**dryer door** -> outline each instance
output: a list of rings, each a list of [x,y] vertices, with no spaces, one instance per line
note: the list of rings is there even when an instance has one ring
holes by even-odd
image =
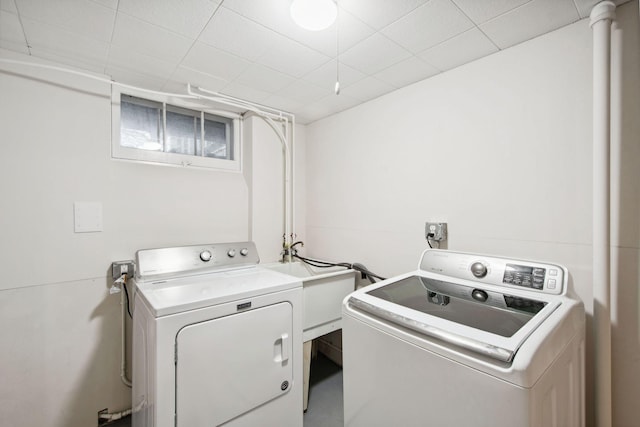
[[[176,338],[176,426],[181,427],[217,426],[230,420],[288,392],[292,384],[292,313],[292,306],[286,302],[277,304],[190,325],[181,329]]]

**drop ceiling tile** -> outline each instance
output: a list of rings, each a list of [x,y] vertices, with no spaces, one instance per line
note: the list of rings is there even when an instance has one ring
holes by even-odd
[[[416,53],[433,46],[473,27],[473,23],[449,0],[432,0],[382,30],[383,34],[410,51]]]
[[[164,61],[160,59],[136,52],[121,46],[112,45],[109,51],[109,55],[106,70],[127,70],[138,74],[151,76],[164,82],[172,75],[176,67],[176,63]]]
[[[115,10],[118,8],[118,4],[119,0],[90,0],[101,5]]]
[[[418,54],[421,59],[443,71],[449,70],[458,66],[488,55],[497,52],[498,48],[477,28],[473,28],[442,43],[424,51]]]
[[[375,29],[379,30],[390,24],[415,9],[430,0],[395,0],[391,1],[387,0],[339,0],[340,7],[352,13],[364,22]]]
[[[29,44],[34,49],[48,51],[47,59],[53,59],[54,54],[58,53],[61,58],[65,58],[73,59],[92,64],[96,64],[104,66],[106,63],[109,50],[109,46],[106,42],[87,37],[82,36],[70,31],[65,30],[61,28],[48,25],[31,19],[22,17],[22,22]],[[59,63],[64,61],[62,59],[58,59]]]
[[[291,84],[277,92],[276,95],[302,103],[307,104],[317,101],[333,93],[333,87],[320,87],[308,82],[304,80],[296,80]]]
[[[26,48],[26,42],[18,16],[12,13],[0,10],[0,40],[11,43],[22,45]]]
[[[107,42],[111,40],[115,18],[116,11],[89,0],[63,1],[35,0],[16,0],[21,17],[27,17],[40,22],[59,27],[77,34]]]
[[[591,11],[593,7],[602,0],[575,0],[575,3],[581,18],[586,18],[590,16]],[[618,4],[622,3],[622,1],[617,1],[614,3]]]
[[[528,3],[481,25],[482,30],[501,50],[572,23],[580,19],[572,0],[533,0]]]
[[[256,62],[281,72],[298,78],[310,72],[329,61],[329,57],[313,50],[301,44],[286,37],[276,34],[277,40],[267,48]]]
[[[477,24],[483,23],[500,15],[516,8],[532,0],[486,0],[482,1],[474,0],[452,0],[469,18]]]
[[[289,16],[289,9],[291,0],[272,0],[268,1],[260,0],[225,0],[223,6],[232,10],[257,22],[259,22],[269,27],[284,22],[283,17]]]
[[[18,52],[24,54],[29,54],[29,50],[26,45],[25,43],[17,43],[0,39],[0,49],[4,49],[9,51]]]
[[[332,60],[313,71],[303,77],[304,80],[314,84],[317,86],[333,90],[338,75],[341,85],[346,86],[354,83],[366,77],[367,75],[341,62],[338,65],[338,70],[336,67],[336,60]]]
[[[180,85],[186,90],[187,83],[191,84],[194,87],[200,87],[215,92],[220,90],[231,82],[221,78],[197,71],[180,65],[174,72],[170,78],[170,81]]]
[[[294,79],[284,74],[266,67],[259,64],[253,64],[232,83],[237,83],[241,85],[271,93],[275,93],[287,86],[293,83]]]
[[[273,40],[275,32],[225,7],[220,7],[206,26],[198,40],[204,43],[215,47],[252,61],[258,59]]]
[[[269,92],[252,87],[249,87],[234,81],[221,90],[219,92],[230,96],[249,101],[258,103],[262,103],[271,95]]]
[[[399,88],[427,78],[439,73],[440,71],[434,67],[414,56],[409,58],[377,73],[374,77],[395,87]]]
[[[106,74],[110,75],[114,81],[120,83],[151,90],[162,91],[165,83],[165,80],[152,75],[115,66],[108,66],[106,70]],[[122,90],[126,92],[126,88]]]
[[[343,95],[363,101],[367,101],[373,99],[390,92],[397,88],[374,77],[367,77],[349,86],[342,88],[340,97]]]
[[[601,2],[603,0],[574,0],[580,16],[582,18],[586,18],[590,16],[591,11],[595,5]],[[618,6],[622,5],[622,4],[630,2],[630,0],[612,0]]]
[[[56,51],[34,47],[31,47],[30,54],[35,57],[49,60],[57,63],[62,64],[76,68],[80,70],[90,71],[104,75],[105,61],[98,62],[90,60],[86,57],[75,54],[70,54],[56,50]]]
[[[362,22],[347,11],[341,11],[338,17],[338,25],[334,24],[322,31],[311,31],[305,30],[292,23],[287,24],[287,31],[279,31],[284,35],[297,41],[328,56],[334,57],[339,48],[340,52],[343,53],[358,43],[374,34],[375,30]],[[337,35],[339,35],[339,43],[336,42]]]
[[[180,0],[165,1],[151,0],[119,0],[118,11],[127,14],[152,24],[163,27],[177,33],[188,37],[194,39],[198,36],[211,17],[221,1],[201,0],[192,0],[188,1]]]
[[[296,113],[296,117],[300,116],[303,121],[308,123],[338,112],[346,110],[362,103],[362,101],[344,94],[337,95],[333,94],[324,98],[319,101],[299,109]]]
[[[161,27],[147,23],[138,19],[125,14],[119,13],[117,17],[112,42],[115,45],[166,61],[177,63],[183,59],[193,42],[192,40],[188,38],[169,31]]]
[[[356,45],[341,55],[339,61],[355,69],[367,74],[373,74],[386,68],[411,56],[410,52],[400,46],[379,33],[375,34]]]
[[[336,23],[321,31],[310,31],[303,29],[294,23],[289,12],[291,0],[273,0],[269,1],[259,0],[226,0],[223,5],[255,22],[320,52],[329,56],[335,55],[336,49]],[[373,34],[374,30],[345,10],[338,15],[340,30],[340,51],[344,51]]]
[[[292,31],[287,35],[310,47],[330,56],[335,56],[339,46],[341,54],[358,43],[374,34],[375,30],[361,21],[349,12],[345,11],[341,11],[337,19],[337,23],[322,31],[310,31],[304,30],[294,24],[295,31]],[[339,34],[339,45],[336,39]]]
[[[0,0],[0,10],[10,12],[14,14],[18,13],[14,0]]]
[[[265,105],[282,111],[291,113],[303,107],[304,104],[298,101],[288,98],[277,95],[271,95],[265,99],[262,103]]]
[[[251,64],[250,62],[216,48],[197,41],[182,62],[181,65],[197,71],[211,75],[227,81],[232,81],[247,69]]]

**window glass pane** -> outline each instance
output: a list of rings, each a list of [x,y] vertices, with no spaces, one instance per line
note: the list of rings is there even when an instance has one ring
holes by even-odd
[[[120,145],[124,147],[128,147],[154,151],[162,151],[162,104],[139,99],[129,96],[123,95],[121,99],[121,132]]]
[[[210,120],[205,114],[204,129],[204,145],[203,156],[222,159],[233,159],[232,144],[229,142],[232,140],[231,136],[231,128],[230,124],[231,120],[221,119],[222,121]]]
[[[195,150],[196,128],[196,111],[191,114],[185,111],[178,112],[174,111],[170,111],[171,106],[167,106],[166,119],[166,130],[167,134],[166,145],[166,152],[192,155],[197,154]]]

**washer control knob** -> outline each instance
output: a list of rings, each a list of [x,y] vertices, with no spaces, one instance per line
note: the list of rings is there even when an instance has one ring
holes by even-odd
[[[240,254],[243,256],[247,256],[249,251],[248,250],[247,248],[243,248],[240,250]]]
[[[472,297],[476,300],[481,302],[485,302],[488,298],[488,294],[483,290],[479,289],[474,289],[472,292]]]
[[[478,278],[482,278],[486,276],[488,271],[486,266],[482,263],[480,262],[476,262],[471,265],[471,271],[474,276]]]
[[[207,250],[205,250],[201,252],[199,256],[202,261],[207,262],[211,260],[212,256],[211,252]]]
[[[236,250],[234,249],[229,249],[227,253],[228,257],[232,258],[235,257],[236,253]]]

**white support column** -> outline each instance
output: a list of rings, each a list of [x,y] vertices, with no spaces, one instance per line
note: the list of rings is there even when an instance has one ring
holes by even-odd
[[[611,350],[610,263],[610,130],[611,122],[610,116],[611,46],[611,24],[615,17],[615,4],[610,1],[603,1],[595,6],[590,15],[593,34],[593,214],[593,293],[594,327],[595,405],[596,427],[612,427],[612,409]]]

